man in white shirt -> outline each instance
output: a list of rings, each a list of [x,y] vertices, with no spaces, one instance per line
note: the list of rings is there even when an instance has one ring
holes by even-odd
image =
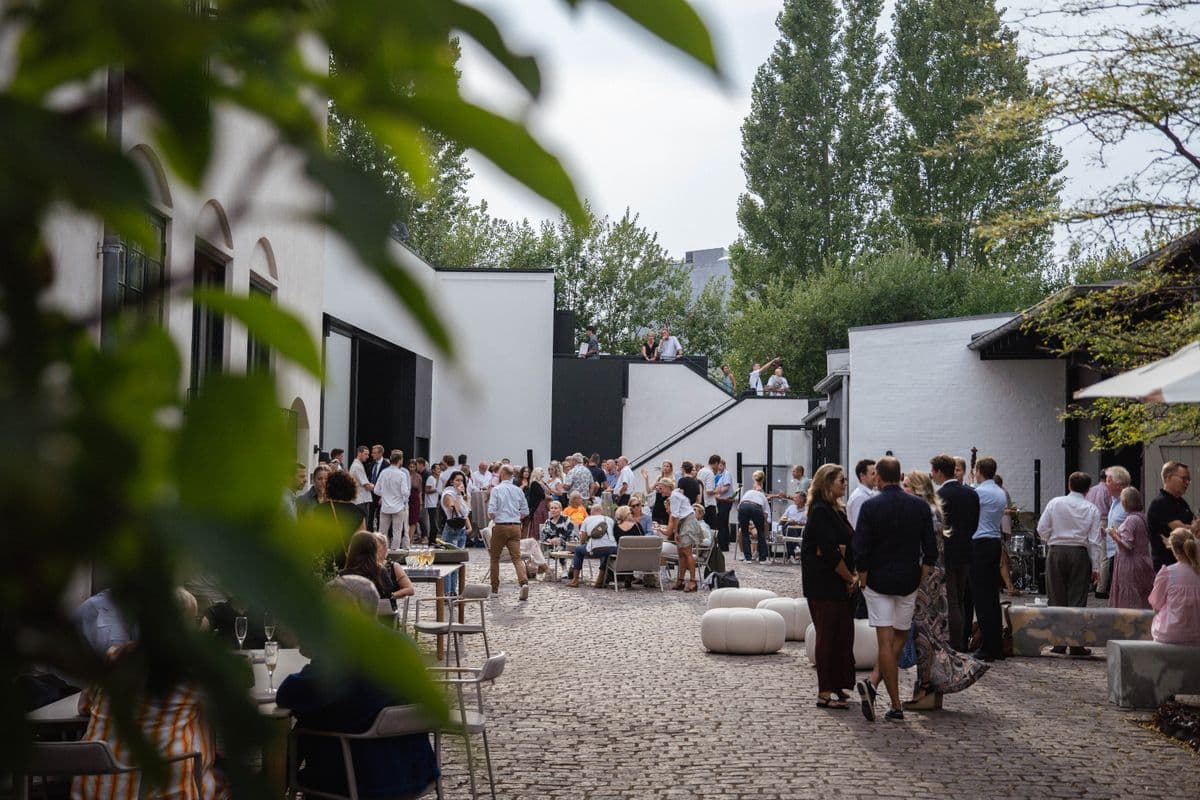
[[[468,483],[468,489],[470,493],[485,492],[492,484],[493,475],[489,470],[490,463],[486,461],[479,461],[478,470],[471,473]]]
[[[408,547],[408,505],[411,488],[409,471],[402,466],[403,452],[399,450],[393,450],[389,458],[389,463],[392,468],[382,471],[373,490],[380,502],[380,532],[387,536],[391,546]]]
[[[349,467],[349,472],[356,482],[357,489],[354,503],[362,510],[365,519],[369,520],[374,486],[368,479],[366,469],[364,465],[369,456],[370,450],[366,445],[360,445],[356,451],[356,455]]]
[[[748,384],[749,390],[754,392],[757,396],[763,396],[764,392],[763,382],[761,376],[762,371],[771,369],[772,365],[779,361],[779,357],[775,357],[765,364],[755,362],[749,376]]]
[[[1074,472],[1068,478],[1069,494],[1051,499],[1047,504],[1037,525],[1037,531],[1048,548],[1046,564],[1046,580],[1049,606],[1086,607],[1089,588],[1096,581],[1103,557],[1102,524],[1100,512],[1085,496],[1092,482],[1088,473]],[[1087,648],[1072,646],[1069,651],[1072,656],[1084,656],[1092,654]],[[1060,655],[1067,651],[1066,647],[1056,645],[1051,651]]]
[[[789,533],[789,528],[800,528],[806,523],[806,494],[798,489],[790,495],[790,503],[779,519],[781,530],[785,536],[794,537],[800,535],[795,532]],[[795,551],[799,545],[794,542],[786,542],[787,559],[799,561]]]
[[[618,505],[628,505],[635,484],[634,474],[627,458],[621,455],[617,460],[618,475],[614,492],[617,497]]]
[[[489,544],[490,576],[492,595],[498,594],[500,578],[499,561],[501,552],[507,549],[516,572],[520,590],[519,598],[523,601],[528,598],[528,578],[520,550],[523,519],[529,516],[528,502],[523,491],[512,482],[513,468],[507,464],[500,467],[498,484],[492,489],[488,504],[488,515],[492,522],[492,531]]]
[[[768,381],[766,387],[766,392],[775,395],[784,395],[790,390],[790,386],[787,380],[783,375],[782,367],[776,367],[772,376]]]
[[[877,479],[875,466],[876,462],[871,459],[862,459],[856,464],[855,471],[858,484],[846,502],[846,513],[852,527],[856,526],[859,512],[865,502],[876,494]]]
[[[682,355],[682,346],[677,338],[671,335],[667,326],[662,327],[658,355],[659,361],[674,361]]]
[[[436,462],[431,465],[431,471],[424,484],[423,495],[423,506],[422,513],[426,521],[425,527],[427,532],[428,541],[432,541],[441,533],[441,521],[440,504],[441,490],[439,489],[442,466],[442,462]]]
[[[702,504],[704,508],[704,521],[714,532],[717,528],[717,498],[715,493],[716,485],[716,473],[721,461],[721,457],[715,454],[710,456],[707,466],[701,468],[697,474],[697,479],[702,485]]]

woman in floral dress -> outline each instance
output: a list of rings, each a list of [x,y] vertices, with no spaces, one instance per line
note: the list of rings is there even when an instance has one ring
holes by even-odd
[[[904,490],[925,500],[931,506],[939,552],[938,564],[931,568],[917,590],[912,632],[918,654],[917,675],[913,700],[904,704],[905,710],[926,710],[941,708],[943,695],[962,691],[970,686],[988,669],[988,665],[968,655],[956,652],[949,643],[948,622],[948,603],[944,586],[943,523],[942,510],[931,479],[927,473],[916,471],[906,474],[903,485]]]

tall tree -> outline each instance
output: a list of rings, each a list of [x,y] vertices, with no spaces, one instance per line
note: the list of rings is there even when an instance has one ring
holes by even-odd
[[[838,65],[839,41],[839,12],[833,0],[788,0],[775,23],[781,35],[767,61],[760,68],[753,83],[751,112],[742,126],[742,163],[749,191],[739,199],[737,214],[742,234],[731,250],[731,268],[738,293],[756,294],[773,276],[789,282],[816,269],[834,252],[839,236],[833,232],[834,164],[842,83]]]
[[[1027,72],[1028,62],[1018,52],[1015,32],[1002,24],[993,0],[899,0],[894,17],[894,42],[888,67],[897,119],[892,144],[890,189],[895,216],[908,237],[951,269],[964,262],[999,265],[1024,271],[1039,270],[1048,260],[1052,237],[1049,225],[1035,226],[990,240],[981,234],[980,226],[994,218],[1043,210],[1057,206],[1062,161],[1037,120],[1014,125],[984,148],[972,146],[957,135],[990,103],[1028,101],[1033,97]]]

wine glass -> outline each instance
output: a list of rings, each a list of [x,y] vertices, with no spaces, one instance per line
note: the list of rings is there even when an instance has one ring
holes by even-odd
[[[275,690],[273,686],[273,673],[276,667],[278,658],[278,643],[274,641],[266,641],[264,644],[264,662],[268,675],[269,686],[267,692],[269,694],[274,694]]]
[[[243,648],[243,644],[247,634],[248,621],[246,616],[238,616],[235,620],[235,635],[237,639],[239,650]]]
[[[272,614],[266,613],[264,616],[264,631],[266,640],[273,640],[275,629],[275,622]]]

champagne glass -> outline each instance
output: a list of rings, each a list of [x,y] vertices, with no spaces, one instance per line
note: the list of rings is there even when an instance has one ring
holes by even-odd
[[[275,629],[275,622],[272,614],[266,613],[264,616],[264,631],[266,640],[273,640]]]
[[[246,616],[238,616],[235,620],[235,635],[237,639],[239,650],[243,648],[243,644],[247,634],[248,621]]]
[[[264,644],[264,662],[268,675],[269,684],[267,693],[273,695],[275,691],[273,684],[273,674],[277,665],[278,655],[278,643],[274,641],[266,641]]]

